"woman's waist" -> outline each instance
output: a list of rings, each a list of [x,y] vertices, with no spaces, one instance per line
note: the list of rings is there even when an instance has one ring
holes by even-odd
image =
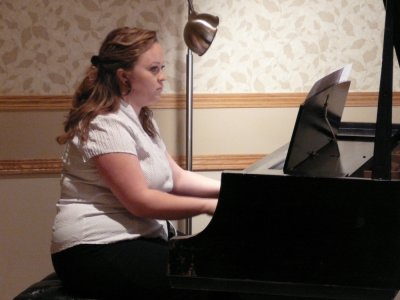
[[[93,204],[60,202],[57,206],[57,212],[53,226],[53,242],[60,243],[72,242],[70,240],[91,243],[106,243],[121,239],[138,237],[140,236],[163,237],[166,231],[166,222],[162,220],[146,219],[137,217],[131,214],[122,207],[110,207]]]

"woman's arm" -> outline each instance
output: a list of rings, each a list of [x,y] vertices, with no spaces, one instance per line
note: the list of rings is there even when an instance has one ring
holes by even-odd
[[[111,153],[98,156],[93,158],[101,176],[114,194],[129,211],[136,216],[148,218],[167,219],[179,219],[186,218],[202,214],[213,215],[217,204],[217,199],[210,199],[206,200],[196,197],[180,196],[171,194],[148,188],[147,182],[136,156],[124,153]],[[186,182],[186,179],[182,179],[178,174],[179,181]]]
[[[172,192],[179,195],[184,195],[200,197],[218,198],[220,187],[220,182],[218,181],[201,175],[187,170],[182,169],[173,159],[167,152],[167,154],[173,174],[174,187]]]

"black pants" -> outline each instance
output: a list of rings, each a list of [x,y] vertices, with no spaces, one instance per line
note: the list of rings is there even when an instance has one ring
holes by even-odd
[[[79,245],[51,255],[55,270],[67,289],[84,296],[95,297],[103,299],[144,299],[139,297],[147,296],[152,297],[146,299],[208,299],[207,294],[188,292],[170,289],[167,275],[168,255],[168,243],[160,239],[137,239],[102,245]]]

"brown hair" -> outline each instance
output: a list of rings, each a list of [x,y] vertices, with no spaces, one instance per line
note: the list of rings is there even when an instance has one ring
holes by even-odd
[[[72,107],[67,116],[64,126],[64,133],[57,137],[58,144],[64,144],[76,135],[83,141],[87,141],[89,124],[98,115],[113,112],[119,109],[122,96],[123,96],[121,88],[123,84],[119,81],[116,71],[121,68],[125,70],[129,70],[133,68],[140,55],[149,49],[157,40],[156,32],[137,28],[121,27],[110,32],[104,40],[97,56],[93,56],[91,60],[92,66],[87,70],[86,75],[78,87],[73,97]],[[152,121],[152,111],[147,107],[142,107],[139,117],[140,121],[144,129],[149,136],[154,137],[157,133]]]

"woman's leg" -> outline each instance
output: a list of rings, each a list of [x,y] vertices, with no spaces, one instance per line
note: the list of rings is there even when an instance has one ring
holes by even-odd
[[[55,269],[59,277],[69,289],[82,294],[105,298],[128,297],[132,299],[136,296],[145,296],[162,297],[165,299],[179,299],[181,292],[172,290],[169,287],[167,274],[168,256],[168,247],[167,242],[157,239],[139,239],[103,245],[79,245],[52,255],[53,263]],[[193,299],[194,295],[190,295]]]

